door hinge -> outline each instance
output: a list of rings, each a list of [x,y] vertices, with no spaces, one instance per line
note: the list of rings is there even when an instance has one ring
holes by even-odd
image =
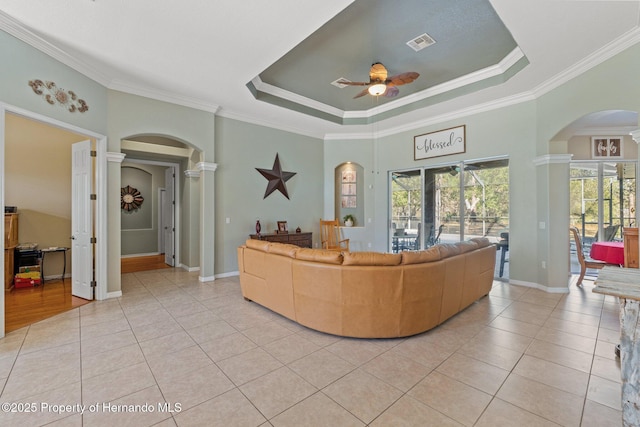
[[[90,200],[97,200],[97,195],[95,194],[91,194],[90,196]]]
[[[97,157],[97,151],[93,150],[90,151],[90,156],[93,157]]]
[[[97,286],[97,282],[95,280],[90,282],[90,286],[94,288]]]
[[[92,237],[91,239],[90,237],[90,243],[97,243],[97,239],[96,237]]]
[[[175,259],[175,255],[172,255],[172,259]]]

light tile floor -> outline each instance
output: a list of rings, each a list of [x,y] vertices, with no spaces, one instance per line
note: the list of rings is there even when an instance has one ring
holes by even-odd
[[[123,298],[93,303],[14,332],[0,340],[0,402],[14,403],[0,411],[0,425],[103,426],[344,426],[610,426],[621,425],[619,363],[612,351],[619,335],[617,300],[592,293],[593,283],[586,281],[583,288],[572,287],[567,295],[553,294],[496,281],[490,294],[431,332],[404,339],[367,340],[342,338],[312,331],[242,298],[237,277],[199,284],[196,274],[175,270],[123,274]]]

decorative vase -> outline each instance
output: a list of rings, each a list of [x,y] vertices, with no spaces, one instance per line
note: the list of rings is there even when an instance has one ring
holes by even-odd
[[[345,220],[345,225],[346,227],[350,227],[353,226],[353,221],[349,220],[347,220],[346,222]]]
[[[301,233],[301,228],[299,227],[297,227],[295,231],[297,232],[295,233]]]
[[[259,219],[258,221],[257,219],[255,229],[256,229],[256,233],[259,237],[260,236],[261,226]]]

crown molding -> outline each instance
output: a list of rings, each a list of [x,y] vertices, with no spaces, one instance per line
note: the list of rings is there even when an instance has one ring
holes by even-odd
[[[259,117],[249,116],[232,111],[225,108],[222,108],[217,114],[218,117],[222,117],[247,123],[279,130],[313,138],[323,139],[325,135],[324,133],[316,132],[312,132],[308,130],[289,126],[284,126],[278,123],[258,118]]]
[[[479,104],[466,108],[435,116],[408,124],[370,133],[362,133],[358,134],[350,133],[339,134],[339,133],[326,134],[324,140],[340,140],[361,139],[392,136],[404,132],[411,131],[448,121],[457,120],[469,116],[530,101],[536,99],[532,92],[523,92],[523,93]]]
[[[109,89],[156,100],[199,110],[217,114],[220,109],[219,105],[210,103],[199,99],[183,96],[176,93],[158,90],[132,84],[124,81],[115,80],[107,87]]]
[[[592,53],[577,63],[559,73],[536,87],[533,91],[537,98],[545,94],[578,76],[640,42],[640,27],[636,27]]]
[[[78,60],[66,52],[48,42],[28,29],[21,23],[0,10],[0,29],[58,61],[95,81],[103,86],[108,87],[111,81],[109,77],[96,68]]]

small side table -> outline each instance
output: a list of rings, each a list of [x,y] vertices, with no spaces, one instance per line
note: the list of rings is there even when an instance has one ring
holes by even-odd
[[[44,277],[44,273],[45,255],[50,253],[63,252],[63,267],[62,280],[64,284],[64,280],[66,272],[66,253],[71,248],[65,247],[51,247],[49,248],[41,249],[41,272],[40,270],[41,278],[41,284],[44,285],[45,281]]]
[[[598,276],[593,292],[618,297],[620,305],[620,322],[621,326],[620,341],[621,374],[622,386],[622,410],[623,426],[640,426],[640,307],[640,270],[633,268],[603,267]]]

